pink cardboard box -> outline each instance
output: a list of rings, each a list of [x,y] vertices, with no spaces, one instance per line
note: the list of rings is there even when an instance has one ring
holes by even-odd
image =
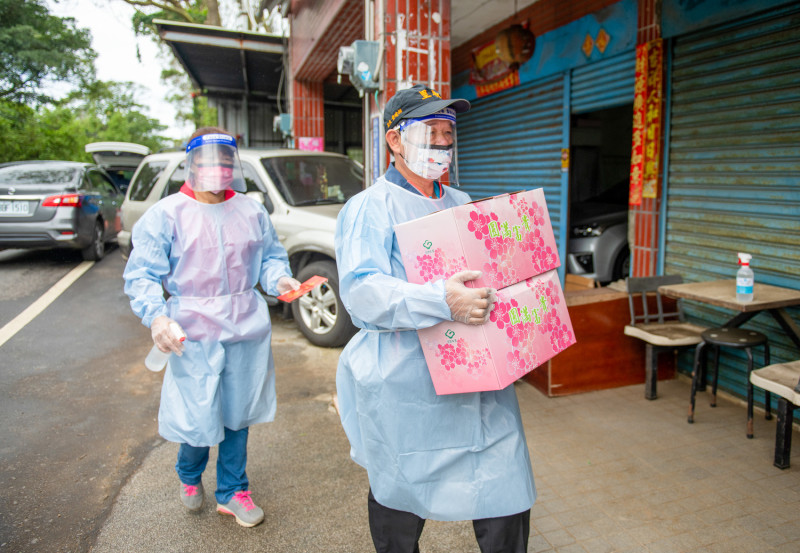
[[[471,325],[448,321],[417,331],[437,395],[503,389],[576,342],[557,271],[550,271],[497,291],[497,302],[488,322],[482,325]]]
[[[432,280],[448,278],[457,272],[465,270],[478,270],[483,272],[481,278],[465,283],[470,288],[490,287],[500,289],[558,267],[560,261],[542,188],[533,190],[501,195],[444,210],[395,226],[395,231],[409,282],[420,284]]]

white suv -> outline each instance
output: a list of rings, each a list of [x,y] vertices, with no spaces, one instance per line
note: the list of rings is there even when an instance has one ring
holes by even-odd
[[[334,347],[345,344],[356,330],[339,298],[338,279],[334,250],[335,219],[346,201],[362,189],[363,173],[362,167],[343,155],[292,150],[257,150],[239,149],[239,153],[247,186],[247,195],[265,205],[280,240],[288,252],[293,275],[302,282],[314,275],[326,277],[328,282],[291,304],[292,314],[301,332],[316,346]],[[134,224],[148,208],[161,198],[178,191],[185,180],[185,153],[181,151],[152,154],[143,159],[132,179],[121,209],[122,228],[117,238],[123,257],[127,257],[131,250],[131,230]],[[277,300],[267,297],[273,306]]]

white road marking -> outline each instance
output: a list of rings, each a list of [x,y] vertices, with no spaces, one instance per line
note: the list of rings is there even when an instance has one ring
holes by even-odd
[[[95,261],[84,261],[72,270],[35,301],[16,317],[0,329],[0,347],[41,313],[88,270],[94,265]]]

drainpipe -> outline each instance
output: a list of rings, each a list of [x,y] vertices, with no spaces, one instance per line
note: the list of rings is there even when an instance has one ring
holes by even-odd
[[[373,160],[372,145],[370,98],[370,93],[365,93],[362,99],[363,146],[364,168],[364,188],[370,186],[374,180],[375,175],[372,175]],[[371,40],[374,35],[373,28],[373,4],[372,0],[365,0],[364,5],[364,32],[365,40]]]

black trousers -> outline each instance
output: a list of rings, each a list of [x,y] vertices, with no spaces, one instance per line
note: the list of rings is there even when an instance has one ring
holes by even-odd
[[[386,507],[377,502],[370,489],[368,497],[368,507],[370,531],[377,553],[420,553],[419,541],[426,520],[412,513],[397,510]],[[481,553],[526,553],[530,527],[530,509],[520,513],[503,517],[473,520],[473,525],[475,534]]]

